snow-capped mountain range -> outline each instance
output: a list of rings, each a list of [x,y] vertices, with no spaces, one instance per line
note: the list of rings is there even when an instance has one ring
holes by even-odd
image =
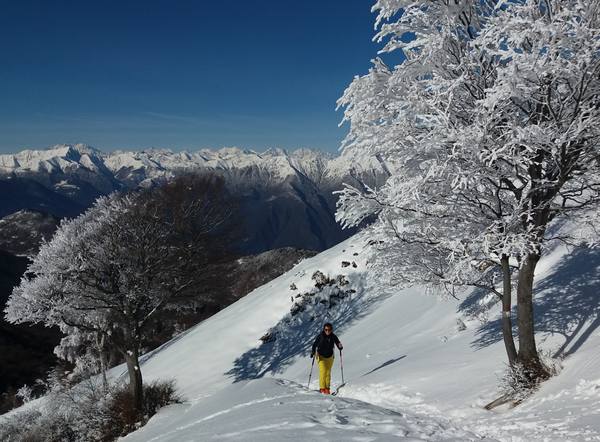
[[[87,175],[91,173],[129,185],[143,184],[148,180],[173,176],[179,172],[203,169],[212,169],[224,171],[247,170],[256,170],[259,175],[253,175],[276,182],[281,182],[291,176],[302,175],[316,184],[329,183],[336,183],[354,173],[379,173],[384,171],[375,159],[367,164],[350,165],[340,157],[310,149],[300,149],[290,152],[277,148],[269,149],[262,153],[233,147],[227,147],[216,150],[204,149],[194,152],[176,152],[166,149],[151,149],[139,151],[118,151],[106,153],[84,144],[69,145],[64,143],[45,150],[25,150],[15,154],[0,155],[0,177],[14,176],[21,177],[39,173],[53,175]]]
[[[215,150],[204,149],[194,152],[175,152],[165,149],[152,149],[135,152],[121,151],[106,153],[84,144],[58,145],[45,150],[25,150],[15,154],[0,155],[0,218],[21,210],[33,210],[48,213],[58,217],[75,216],[93,204],[97,197],[114,191],[153,185],[182,173],[197,171],[215,171],[224,176],[229,186],[241,200],[245,216],[251,226],[247,232],[248,242],[244,247],[251,252],[259,252],[275,248],[289,246],[307,249],[322,250],[348,237],[335,222],[334,215],[336,198],[332,192],[341,188],[343,182],[356,183],[357,178],[372,186],[385,181],[385,170],[375,158],[354,165],[343,157],[308,149],[301,149],[290,152],[280,149],[270,149],[262,153],[232,147]]]

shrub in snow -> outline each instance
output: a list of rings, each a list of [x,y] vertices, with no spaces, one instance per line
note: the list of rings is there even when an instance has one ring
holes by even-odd
[[[173,381],[160,381],[145,386],[142,412],[136,411],[132,394],[125,385],[114,386],[106,390],[99,383],[89,380],[72,387],[62,387],[55,384],[54,388],[37,408],[21,411],[17,410],[10,415],[2,417],[0,421],[0,441],[11,441],[52,442],[58,441],[73,442],[112,441],[133,431],[143,424],[163,406],[182,401],[178,395]]]
[[[146,416],[152,416],[157,413],[159,409],[165,406],[178,403],[182,403],[183,400],[177,391],[175,380],[165,380],[161,381],[154,381],[147,386],[147,390],[144,401],[144,408]]]
[[[143,401],[143,409],[141,413],[136,410],[135,405],[134,397],[129,389],[123,388],[113,393],[111,399],[107,404],[106,409],[106,418],[103,424],[102,431],[104,440],[114,440],[136,430],[143,425],[161,408],[167,405],[181,402],[181,397],[177,394],[174,380],[168,381],[157,381],[145,386]]]
[[[516,363],[512,366],[507,366],[500,379],[500,389],[503,394],[510,398],[515,403],[520,403],[532,394],[537,387],[538,383],[534,379],[531,374],[521,363]]]
[[[305,310],[305,306],[307,302],[308,298],[303,296],[293,304],[290,310],[290,314],[293,316],[297,315],[297,314],[302,312]]]
[[[518,404],[533,394],[539,386],[541,380],[537,376],[535,372],[528,368],[524,364],[516,363],[511,366],[507,366],[500,379],[500,390],[505,396],[510,397],[514,404]],[[555,376],[560,372],[561,366],[560,361],[551,357],[549,353],[540,352],[539,356],[546,372],[551,376]]]
[[[33,392],[32,388],[27,385],[24,385],[17,391],[16,396],[24,403],[30,402],[33,398]]]
[[[29,441],[34,442],[44,440],[40,438],[36,438],[35,430],[38,429],[42,414],[36,410],[26,410],[28,411],[13,412],[10,417],[4,416],[0,416],[0,440],[10,442],[15,441]]]
[[[18,409],[4,419],[0,428],[0,440],[19,441],[38,441],[42,442],[51,441],[80,441],[102,440],[97,429],[96,420],[101,416],[102,402],[102,395],[98,393],[99,389],[80,384],[77,388],[71,389],[57,388],[49,393],[42,404],[33,409],[22,411]],[[89,419],[89,415],[94,419]]]
[[[340,274],[340,275],[337,276],[335,280],[336,284],[341,287],[349,284],[349,282],[345,275]]]
[[[318,270],[317,269],[312,276],[312,278],[315,282],[315,287],[320,288],[331,283],[332,281],[322,272]]]

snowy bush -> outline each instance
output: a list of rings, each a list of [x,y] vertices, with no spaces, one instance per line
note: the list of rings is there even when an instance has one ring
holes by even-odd
[[[341,274],[339,275],[338,275],[335,281],[336,281],[337,285],[341,287],[349,284],[349,282],[346,276]]]
[[[171,379],[172,380],[159,381],[155,381],[149,384],[145,392],[144,405],[144,411],[147,416],[152,416],[157,413],[159,409],[170,404],[181,403],[183,400],[177,391],[175,380]]]
[[[26,410],[28,411],[13,412],[9,417],[5,416],[0,416],[0,440],[9,442],[26,440],[33,441],[40,440],[38,439],[34,439],[32,433],[27,438],[27,433],[31,433],[31,428],[36,428],[42,416],[40,412],[36,410]]]
[[[534,390],[537,386],[523,365],[519,363],[515,363],[512,367],[508,366],[501,376],[500,379],[500,389],[503,394],[511,399],[515,403],[520,403],[533,393]]]
[[[125,435],[136,430],[147,422],[149,418],[155,414],[161,408],[167,405],[181,402],[181,397],[177,394],[174,380],[168,381],[156,381],[144,387],[144,395],[143,410],[141,415],[136,411],[135,407],[134,398],[129,389],[122,388],[113,393],[106,407],[106,418],[103,423],[102,430],[103,436],[105,440],[113,440]]]
[[[51,442],[58,441],[72,442],[112,441],[140,427],[163,406],[182,401],[176,392],[174,381],[157,381],[145,387],[143,407],[141,414],[135,410],[133,396],[125,385],[113,386],[107,390],[95,381],[89,380],[72,387],[55,386],[36,409],[18,410],[0,419],[0,441],[11,441]]]
[[[326,285],[329,285],[333,283],[333,280],[332,280],[322,272],[320,270],[316,270],[312,276],[312,278],[315,282],[315,287],[320,288]]]
[[[30,402],[33,398],[33,391],[31,387],[27,385],[23,385],[17,392],[16,395],[24,403]]]
[[[533,372],[520,363],[516,363],[512,367],[508,365],[500,378],[500,389],[503,394],[512,400],[513,404],[518,404],[529,397],[539,386],[541,380],[537,377],[535,372]],[[544,352],[540,352],[539,356],[546,371],[551,376],[555,376],[560,372],[561,366],[560,361],[551,357],[549,353]]]

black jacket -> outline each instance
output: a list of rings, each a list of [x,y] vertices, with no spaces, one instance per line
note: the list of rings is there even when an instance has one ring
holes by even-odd
[[[322,357],[327,358],[333,356],[334,344],[341,350],[343,347],[337,336],[333,332],[328,336],[323,330],[316,338],[312,346],[312,352],[314,355],[315,351]]]

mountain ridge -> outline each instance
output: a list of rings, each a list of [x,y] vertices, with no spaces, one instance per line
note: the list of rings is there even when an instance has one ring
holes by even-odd
[[[339,181],[349,174],[354,165],[344,164],[342,157],[308,148],[301,148],[290,151],[279,148],[271,148],[262,152],[236,147],[224,147],[216,150],[202,149],[192,152],[158,148],[151,148],[138,151],[129,151],[119,150],[111,152],[105,152],[84,144],[60,144],[41,150],[24,150],[14,154],[0,154],[0,177],[13,176],[26,176],[33,173],[64,174],[72,173],[78,169],[86,169],[90,172],[107,175],[112,174],[118,181],[130,185],[138,185],[146,179],[167,178],[178,172],[202,169],[229,170],[257,167],[269,172],[270,178],[281,181],[291,175],[302,174],[314,182]],[[381,165],[374,159],[362,165],[362,171],[383,171]],[[133,178],[137,171],[137,178]]]
[[[382,184],[387,176],[381,164],[374,158],[354,164],[344,157],[305,148],[289,151],[278,148],[267,149],[263,153],[237,147],[227,147],[216,150],[204,149],[192,152],[153,148],[139,151],[116,151],[107,153],[84,144],[61,144],[42,150],[26,150],[13,154],[0,155],[0,219],[22,209],[42,211],[59,218],[75,216],[91,206],[98,197],[116,191],[125,191],[141,187],[152,187],[186,173],[216,173],[224,179],[229,190],[240,201],[247,231],[241,249],[249,253],[258,253],[275,248],[288,247],[316,250],[323,250],[348,237],[354,231],[344,230],[334,220],[337,198],[334,192],[341,189],[344,183],[356,184],[360,180],[373,187]]]

